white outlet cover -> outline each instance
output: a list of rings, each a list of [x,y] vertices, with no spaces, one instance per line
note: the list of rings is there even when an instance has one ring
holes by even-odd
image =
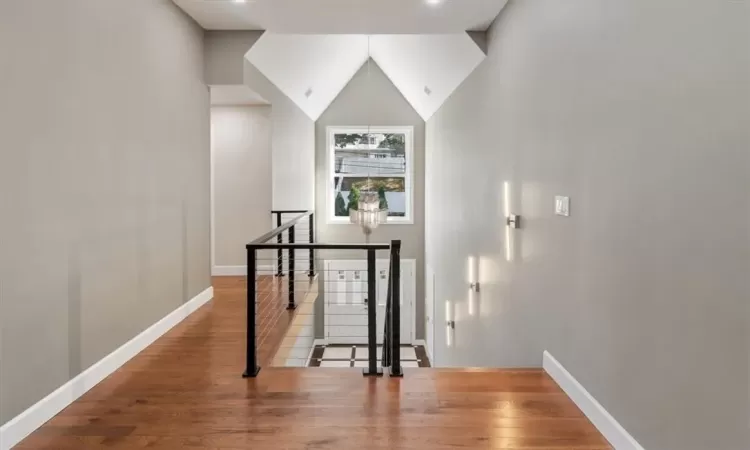
[[[568,217],[570,214],[570,198],[566,196],[555,196],[555,213],[556,215]]]

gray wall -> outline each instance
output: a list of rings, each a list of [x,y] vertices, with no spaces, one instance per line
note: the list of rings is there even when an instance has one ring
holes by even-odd
[[[263,34],[263,31],[206,31],[204,41],[205,79],[208,85],[244,85],[245,55]]]
[[[262,35],[262,31],[208,31],[205,40],[205,64],[206,82],[210,85],[245,85],[258,93],[271,104],[272,140],[272,161],[273,209],[285,210],[313,209],[314,205],[314,182],[315,178],[314,165],[315,152],[314,145],[314,122],[291,100],[254,66],[243,57]]]
[[[394,239],[402,239],[402,258],[417,260],[416,287],[416,337],[421,340],[424,336],[424,171],[425,123],[374,61],[370,59],[356,74],[317,121],[315,125],[316,145],[316,217],[317,238],[320,242],[335,243],[362,243],[365,239],[360,228],[350,224],[327,224],[326,217],[327,150],[326,143],[328,126],[414,126],[414,173],[413,178],[414,198],[413,225],[394,224],[381,226],[372,233],[371,242],[389,242]],[[364,254],[339,254],[329,251],[320,254],[320,258],[330,259],[336,257],[356,259],[365,259]],[[387,258],[385,254],[377,257]],[[318,332],[323,327],[317,326]]]
[[[527,0],[511,2],[489,34],[489,57],[427,123],[427,259],[437,276],[436,324],[443,323],[446,300],[456,310],[455,345],[446,347],[445,326],[436,326],[436,360],[439,365],[540,366],[543,349],[549,350],[645,448],[656,450],[736,450],[748,448],[748,352],[749,187],[748,6],[746,2],[682,0],[572,0],[564,2]],[[511,182],[511,211],[524,216],[523,228],[513,233],[516,248],[513,263],[504,260],[503,182]],[[468,257],[478,257],[481,287],[478,314],[468,315],[468,286],[463,278]],[[571,196],[571,218],[553,216],[555,194]]]
[[[313,209],[315,204],[315,122],[311,119],[290,99],[274,85],[257,69],[250,62],[244,61],[245,84],[260,94],[271,103],[272,137],[272,154],[273,208],[277,210],[300,210]]]
[[[68,0],[64,1],[0,1],[0,51],[2,55],[0,118],[0,240],[0,422],[3,424],[209,286],[209,94],[203,82],[202,30],[169,0],[129,1]]]
[[[271,108],[267,106],[220,106],[211,108],[211,118],[213,174],[214,266],[244,266],[246,262],[245,244],[270,231],[272,194],[271,183]]]

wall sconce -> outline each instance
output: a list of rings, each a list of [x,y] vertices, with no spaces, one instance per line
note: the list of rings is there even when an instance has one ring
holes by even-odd
[[[446,347],[453,347],[453,330],[455,330],[455,320],[452,319],[452,306],[449,300],[445,302],[446,309],[445,313],[446,321]]]
[[[478,262],[479,258],[474,256],[469,256],[467,259],[467,268],[466,281],[469,287],[468,299],[468,312],[469,316],[474,316],[477,309],[477,297],[476,293],[479,293],[480,285],[478,281]]]
[[[478,258],[470,255],[467,259],[467,265],[466,280],[469,284],[470,290],[475,292],[479,292],[479,284],[477,280],[478,264]]]
[[[506,260],[510,263],[513,259],[513,254],[514,254],[511,229],[520,227],[520,217],[511,213],[510,205],[511,195],[511,187],[510,182],[505,181],[503,185],[504,194],[503,198],[504,202],[503,209],[506,220],[505,233],[505,246]]]
[[[507,218],[507,226],[511,228],[516,229],[520,228],[521,224],[521,216],[514,214],[510,214]]]

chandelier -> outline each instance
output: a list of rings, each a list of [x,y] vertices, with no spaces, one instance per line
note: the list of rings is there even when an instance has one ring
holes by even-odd
[[[349,209],[351,223],[359,225],[366,236],[369,236],[379,225],[387,222],[388,214],[388,209],[380,209],[381,203],[380,198],[378,194],[374,192],[366,192],[361,195],[357,209]]]

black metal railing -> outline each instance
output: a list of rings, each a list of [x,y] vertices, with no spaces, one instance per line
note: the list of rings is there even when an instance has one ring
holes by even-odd
[[[384,328],[384,340],[382,360],[384,367],[391,367],[391,376],[403,376],[400,358],[400,354],[401,340],[400,335],[401,325],[400,321],[401,315],[400,309],[401,305],[401,284],[400,253],[401,241],[393,241],[391,246],[389,258],[389,275],[386,308],[386,318]]]
[[[400,278],[401,273],[400,266],[400,241],[394,241],[391,247],[389,262],[389,277],[386,306],[386,318],[384,326],[384,341],[382,359],[384,367],[390,366],[392,376],[399,376],[403,375],[400,358],[400,348],[401,344],[400,333],[401,325],[400,321],[401,315],[400,309],[401,305],[401,299]]]
[[[295,222],[291,226],[277,233],[276,240],[277,244],[288,243],[293,243],[300,240],[300,238],[307,240],[308,244],[315,242],[315,231],[314,212],[306,210],[273,210],[271,212],[275,219],[276,229],[270,232],[269,234],[276,232],[283,227],[285,218],[289,219],[286,225],[292,222]],[[284,258],[283,248],[277,249],[276,264],[276,276],[281,277],[285,275]],[[308,277],[315,277],[315,270],[314,251],[310,250],[308,256],[309,270]],[[294,261],[295,256],[292,251],[288,251],[288,261]],[[302,219],[309,218],[306,222]],[[307,230],[303,229],[306,224]]]
[[[256,310],[258,303],[258,294],[257,275],[262,269],[259,264],[259,252],[276,250],[276,264],[274,276],[284,276],[284,251],[287,251],[286,266],[286,276],[288,276],[288,309],[293,309],[297,306],[295,300],[296,266],[295,252],[309,251],[309,268],[302,270],[307,276],[305,282],[309,283],[315,275],[315,252],[321,250],[339,250],[362,251],[366,253],[367,265],[367,296],[369,300],[367,311],[368,366],[364,371],[365,376],[376,376],[384,374],[382,368],[378,367],[377,354],[377,336],[376,255],[378,251],[389,251],[389,276],[386,311],[383,367],[390,367],[390,375],[395,377],[403,375],[400,359],[400,302],[401,288],[400,255],[401,241],[396,240],[388,244],[329,244],[315,243],[313,224],[314,216],[311,211],[272,211],[276,218],[276,223],[280,224],[283,213],[295,215],[287,223],[278,225],[276,229],[247,244],[247,317],[246,368],[243,377],[256,377],[259,371],[258,359]],[[309,242],[297,242],[295,233],[297,227],[304,222],[309,219]],[[387,351],[388,358],[384,358]]]

